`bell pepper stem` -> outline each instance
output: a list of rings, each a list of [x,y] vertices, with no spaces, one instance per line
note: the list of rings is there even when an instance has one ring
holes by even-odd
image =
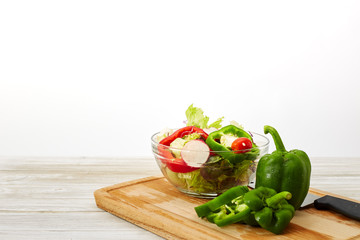
[[[276,129],[270,126],[266,125],[264,127],[264,133],[266,134],[270,133],[273,139],[277,150],[284,152],[286,152],[286,150],[281,138],[279,134]]]
[[[283,192],[278,193],[275,195],[267,199],[266,200],[266,204],[271,208],[276,207],[281,201],[285,199],[286,200],[290,200],[292,196],[292,194],[291,193],[287,191],[283,191]]]

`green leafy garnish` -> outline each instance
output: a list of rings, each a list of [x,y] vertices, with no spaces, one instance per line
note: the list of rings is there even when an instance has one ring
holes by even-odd
[[[224,117],[219,118],[214,122],[210,124],[208,124],[209,120],[209,117],[204,115],[204,113],[202,109],[200,108],[194,107],[192,103],[188,108],[185,113],[187,120],[187,126],[193,126],[201,128],[201,129],[213,127],[216,128],[221,128],[222,126],[221,124]]]

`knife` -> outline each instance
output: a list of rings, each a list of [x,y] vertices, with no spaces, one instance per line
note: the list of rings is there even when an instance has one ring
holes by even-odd
[[[343,215],[356,220],[360,221],[360,203],[355,202],[336,197],[328,195],[323,196],[319,196],[309,193],[308,193],[304,201],[301,206],[301,208],[305,207],[311,204],[314,204],[314,207],[319,210],[332,210]]]
[[[332,210],[343,215],[356,220],[360,221],[360,203],[358,203],[351,201],[343,199],[328,195],[322,196],[315,195],[310,193],[308,193],[305,199],[301,205],[301,209],[309,205],[314,204],[314,207],[319,210]],[[255,187],[255,182],[254,180],[249,182],[248,187],[252,188],[253,190]]]

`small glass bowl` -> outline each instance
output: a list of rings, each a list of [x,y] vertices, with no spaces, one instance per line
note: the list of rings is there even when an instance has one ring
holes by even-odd
[[[234,186],[243,185],[247,186],[249,182],[255,179],[257,165],[260,158],[264,155],[268,153],[269,145],[269,140],[264,136],[253,132],[249,132],[256,146],[247,150],[249,154],[242,161],[231,162],[220,156],[224,152],[215,151],[211,151],[206,163],[200,163],[195,167],[189,168],[179,156],[177,158],[171,153],[175,151],[179,152],[183,150],[160,144],[157,139],[158,132],[151,137],[152,150],[156,161],[165,178],[180,191],[191,196],[202,198],[214,198]],[[226,153],[230,153],[237,154],[231,150]]]

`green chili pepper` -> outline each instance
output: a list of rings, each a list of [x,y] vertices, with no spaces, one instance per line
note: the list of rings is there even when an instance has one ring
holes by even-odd
[[[278,193],[273,189],[262,187],[258,188],[249,192],[248,190],[239,191],[241,188],[236,189],[234,188],[227,191],[224,196],[220,195],[220,196],[206,203],[195,208],[196,211],[199,217],[205,217],[210,222],[214,223],[220,227],[235,223],[244,223],[250,225],[259,225],[265,229],[279,235],[284,230],[291,220],[293,218],[295,210],[293,206],[288,203],[287,200],[291,199],[291,193],[285,191]],[[237,191],[241,194],[231,200],[229,200]],[[215,209],[210,209],[209,204],[207,204],[212,201],[213,201]]]
[[[300,150],[296,150],[286,151],[283,143],[276,129],[270,126],[264,126],[264,130],[265,134],[269,133],[272,135],[276,148],[276,149],[273,153],[264,155],[259,161],[256,173],[256,183],[255,187],[257,188],[261,186],[271,188],[278,192],[283,191],[291,192],[292,197],[289,203],[293,205],[295,209],[298,209],[304,200],[308,192],[310,184],[311,164],[309,158],[306,153]]]
[[[209,134],[208,138],[206,140],[206,144],[210,147],[212,151],[219,151],[218,154],[232,163],[236,163],[240,162],[244,160],[255,160],[259,153],[259,149],[256,146],[252,139],[251,135],[245,131],[233,125],[229,125],[220,129]],[[250,151],[246,152],[236,152],[232,151],[232,149],[227,147],[223,145],[218,142],[220,138],[225,135],[230,135],[234,137],[240,138],[241,137],[245,137],[251,140],[253,144],[253,146]]]

